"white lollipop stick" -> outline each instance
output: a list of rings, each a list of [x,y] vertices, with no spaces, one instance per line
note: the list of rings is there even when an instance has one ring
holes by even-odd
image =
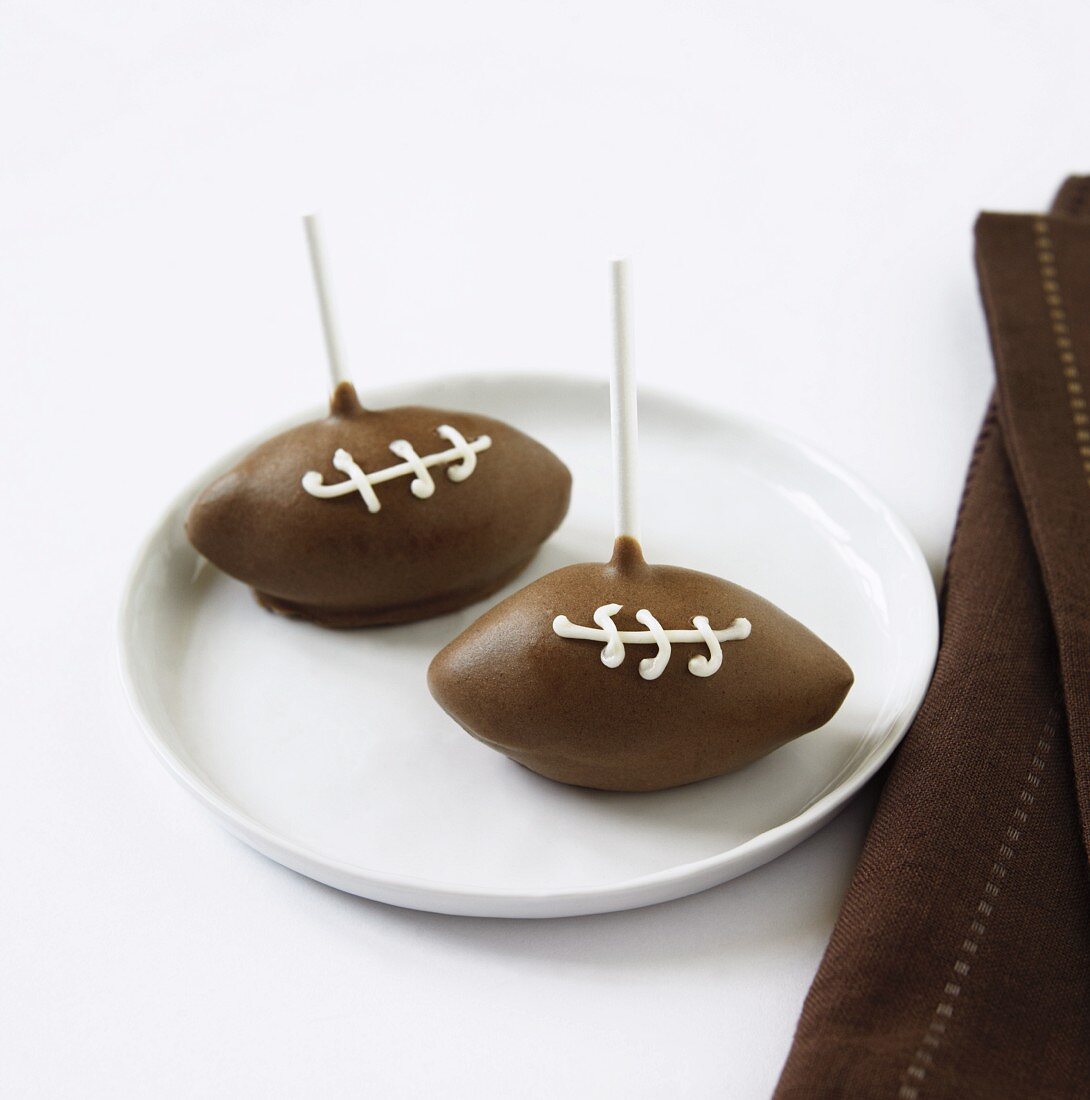
[[[614,329],[614,365],[611,377],[611,415],[614,485],[615,535],[639,539],[637,487],[638,437],[635,371],[631,361],[632,334],[628,260],[620,259],[612,262]]]
[[[303,217],[315,286],[321,317],[332,386],[334,390],[340,383],[351,381],[344,366],[345,359],[336,320],[331,289],[324,258],[320,228],[316,214],[310,213]]]

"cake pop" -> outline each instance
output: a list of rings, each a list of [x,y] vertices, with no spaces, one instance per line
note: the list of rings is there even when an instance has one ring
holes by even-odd
[[[570,500],[571,476],[564,464],[546,447],[506,423],[478,414],[415,406],[365,410],[344,371],[317,223],[312,214],[305,221],[333,385],[328,416],[289,430],[264,442],[197,496],[186,517],[186,531],[194,547],[220,569],[252,587],[259,602],[270,610],[331,627],[355,627],[417,620],[452,611],[489,595],[517,577],[564,518]]]
[[[429,667],[428,684],[437,702],[471,735],[545,777],[578,786],[619,791],[653,791],[728,773],[825,724],[838,710],[853,682],[852,670],[836,652],[790,615],[737,584],[690,569],[647,563],[640,545],[636,512],[636,400],[630,361],[626,266],[620,261],[614,264],[615,364],[611,381],[616,523],[616,538],[610,562],[573,565],[550,573],[493,607],[439,653]]]

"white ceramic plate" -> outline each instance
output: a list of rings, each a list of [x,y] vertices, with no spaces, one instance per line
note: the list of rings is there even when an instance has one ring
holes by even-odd
[[[723,413],[644,392],[640,412],[644,543],[649,559],[717,573],[763,594],[816,631],[852,664],[857,682],[834,721],[734,775],[655,794],[616,794],[569,788],[540,778],[470,738],[442,713],[427,691],[424,675],[431,656],[486,608],[487,603],[422,624],[340,633],[272,616],[258,607],[248,590],[203,562],[184,539],[183,515],[195,492],[257,442],[253,441],[205,472],[169,506],[138,556],[123,603],[119,637],[125,686],[153,747],[173,774],[233,832],[271,858],[334,887],[389,903],[444,913],[517,917],[563,916],[630,908],[683,896],[731,879],[783,853],[822,826],[888,757],[919,707],[935,660],[938,629],[933,583],[917,545],[889,509],[854,478],[796,439]],[[416,403],[470,409],[511,421],[553,448],[573,469],[571,514],[526,574],[496,599],[564,563],[607,559],[611,546],[610,463],[607,386],[553,377],[466,377],[367,395],[373,405]]]

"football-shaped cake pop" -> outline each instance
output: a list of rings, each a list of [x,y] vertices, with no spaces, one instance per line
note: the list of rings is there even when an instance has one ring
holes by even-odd
[[[491,594],[518,575],[565,516],[572,482],[566,466],[546,447],[503,422],[479,414],[413,406],[372,411],[362,408],[352,384],[343,378],[315,228],[308,219],[308,231],[335,384],[328,417],[301,425],[266,441],[198,495],[186,518],[186,533],[197,550],[225,572],[253,587],[259,601],[270,610],[333,627],[355,627],[417,620],[454,610]]]
[[[854,682],[852,671],[839,655],[803,625],[762,597],[720,578],[687,569],[646,563],[635,533],[635,399],[627,352],[624,268],[616,266],[618,353],[612,388],[619,533],[610,563],[573,565],[548,574],[494,607],[440,652],[429,667],[428,682],[436,701],[471,735],[545,777],[580,786],[621,791],[652,791],[731,772],[830,721]]]

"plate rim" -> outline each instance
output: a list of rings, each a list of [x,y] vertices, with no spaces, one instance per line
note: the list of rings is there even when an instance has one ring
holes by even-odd
[[[272,860],[344,892],[408,908],[448,914],[506,917],[555,917],[619,911],[674,899],[721,884],[781,855],[813,834],[839,812],[883,765],[906,734],[922,704],[937,658],[939,639],[938,602],[930,569],[918,542],[893,508],[862,478],[806,440],[781,427],[718,405],[704,406],[654,386],[641,386],[641,398],[699,411],[793,449],[839,480],[882,517],[908,558],[927,581],[926,652],[912,676],[911,704],[905,706],[882,738],[851,773],[794,816],[722,852],[634,877],[565,890],[504,890],[376,870],[328,857],[263,824],[210,785],[174,751],[145,707],[130,636],[138,583],[166,526],[207,481],[211,471],[227,467],[269,436],[322,415],[321,405],[290,416],[232,448],[171,495],[141,539],[124,579],[115,624],[115,650],[123,693],[147,743],[168,772],[233,834]],[[502,373],[470,372],[421,378],[367,392],[377,405],[402,403],[416,391],[448,385],[542,384],[606,390],[606,382],[569,373],[536,371]]]

